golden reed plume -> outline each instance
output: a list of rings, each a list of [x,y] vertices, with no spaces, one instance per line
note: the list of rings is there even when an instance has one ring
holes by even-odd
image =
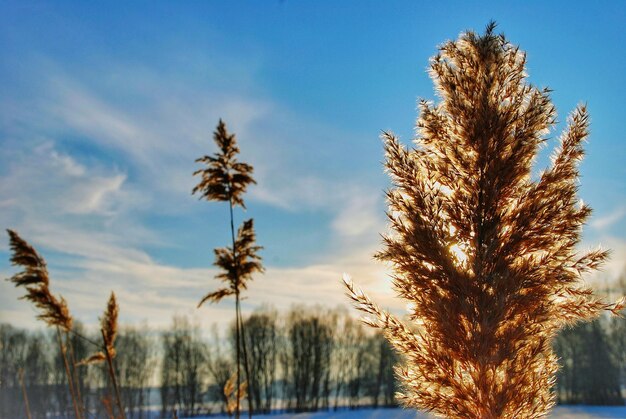
[[[114,345],[118,329],[118,319],[119,307],[116,301],[115,295],[112,291],[103,317],[101,320],[101,326],[103,333],[105,348],[112,358],[115,356],[115,349]]]
[[[245,221],[238,231],[235,241],[234,251],[229,247],[214,249],[215,259],[214,265],[221,268],[221,272],[215,276],[228,286],[210,293],[203,298],[198,305],[199,308],[205,301],[214,302],[218,302],[225,297],[247,289],[247,282],[252,279],[252,274],[256,272],[263,272],[264,269],[261,263],[261,258],[257,253],[263,248],[255,244],[256,242],[256,236],[252,219]]]
[[[7,280],[18,286],[24,287],[27,292],[22,298],[31,302],[41,311],[37,317],[48,325],[57,327],[57,335],[59,346],[68,380],[68,386],[71,396],[75,412],[75,417],[79,419],[85,416],[79,387],[75,383],[77,379],[75,367],[102,361],[108,361],[109,373],[114,384],[119,412],[122,416],[124,411],[119,393],[111,360],[116,354],[114,345],[117,332],[117,321],[119,309],[113,292],[111,295],[104,316],[101,320],[101,331],[103,338],[103,351],[99,351],[87,358],[79,362],[75,362],[73,348],[68,336],[72,331],[73,320],[65,300],[61,297],[55,297],[51,292],[49,287],[50,283],[46,262],[29,243],[24,240],[14,231],[9,229],[10,247],[12,252],[11,263],[16,266],[20,266],[24,269]],[[62,339],[60,330],[65,331],[65,345]]]
[[[236,391],[236,383],[237,381],[236,374],[233,374],[226,382],[223,389],[223,393],[227,401],[226,406],[226,411],[229,416],[231,416],[236,413],[238,405],[247,395],[247,382],[241,383],[239,387],[239,391]]]
[[[410,326],[380,308],[345,278],[347,291],[356,306],[371,317],[365,322],[380,329],[404,359],[396,371],[402,383],[401,402],[407,407],[427,410],[446,418],[537,418],[546,415],[556,401],[552,390],[558,365],[550,343],[559,329],[580,320],[589,320],[607,310],[617,314],[624,306],[623,299],[613,304],[600,301],[582,281],[582,273],[596,269],[608,257],[608,251],[577,252],[582,226],[592,210],[577,199],[578,165],[584,154],[582,144],[588,133],[588,117],[584,105],[574,111],[554,153],[551,166],[535,179],[531,177],[532,163],[547,133],[554,127],[556,114],[547,89],[540,90],[526,82],[526,55],[494,32],[495,24],[490,24],[483,36],[468,31],[456,41],[445,42],[429,65],[440,103],[420,102],[415,147],[407,150],[393,135],[385,132],[386,167],[394,186],[387,192],[391,233],[384,237],[385,249],[376,255],[393,266],[393,286],[400,297],[408,301]]]
[[[95,353],[79,362],[77,365],[85,365],[103,362],[107,360],[107,353],[111,359],[116,356],[115,341],[118,329],[118,319],[119,307],[116,301],[115,294],[112,292],[108,301],[104,316],[100,319],[101,327],[101,331],[103,338],[103,350],[95,352]]]
[[[208,201],[230,201],[233,206],[239,205],[245,209],[243,197],[248,185],[257,183],[252,177],[253,167],[249,164],[237,161],[237,156],[240,152],[237,144],[235,135],[228,132],[225,123],[220,119],[216,130],[213,136],[214,141],[219,148],[219,152],[212,156],[206,155],[195,160],[199,163],[203,163],[207,167],[194,171],[193,176],[199,175],[202,180],[192,189],[192,194],[198,193]]]
[[[21,238],[16,231],[8,229],[12,254],[10,261],[12,265],[23,267],[22,271],[7,279],[14,283],[16,287],[24,287],[27,293],[22,298],[27,300],[34,304],[40,311],[38,318],[50,326],[57,326],[67,332],[71,330],[73,321],[66,302],[62,297],[55,297],[51,292],[49,286],[49,277],[45,261],[30,244]]]

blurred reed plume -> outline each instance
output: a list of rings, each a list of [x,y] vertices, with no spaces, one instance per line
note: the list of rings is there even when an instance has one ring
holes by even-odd
[[[30,301],[40,310],[38,318],[50,326],[57,326],[66,331],[71,331],[73,321],[66,302],[62,297],[55,297],[51,292],[49,286],[49,277],[45,261],[32,246],[20,237],[15,231],[8,229],[12,254],[10,260],[13,266],[20,266],[24,269],[7,280],[14,283],[16,287],[25,287],[27,294],[20,298]]]
[[[71,371],[67,355],[67,350],[70,346],[70,354],[73,354],[67,334],[72,330],[73,320],[65,300],[61,297],[57,298],[51,292],[49,287],[50,283],[46,262],[29,243],[22,239],[15,231],[7,229],[10,241],[10,247],[12,254],[10,260],[12,265],[23,267],[22,271],[7,279],[18,287],[25,287],[27,294],[20,298],[30,301],[41,311],[37,318],[43,321],[49,326],[56,327],[58,342],[68,382],[68,388],[71,396],[76,418],[82,418],[82,403],[80,399],[80,389],[74,385],[75,374]],[[65,331],[65,345],[63,341],[61,335],[61,330]]]
[[[114,293],[112,292],[108,301],[106,309],[103,318],[101,318],[101,332],[103,340],[103,346],[105,358],[107,362],[108,370],[115,394],[120,417],[126,417],[125,410],[123,406],[118,384],[113,363],[113,359],[116,355],[116,351],[114,346],[118,327],[117,323],[119,308]]]
[[[56,327],[59,347],[68,381],[68,386],[75,411],[76,418],[82,418],[85,414],[79,387],[77,383],[76,367],[105,360],[108,362],[110,376],[116,392],[118,407],[123,418],[124,413],[111,359],[115,357],[116,353],[114,345],[118,327],[117,322],[119,310],[114,293],[111,293],[104,316],[101,320],[102,345],[92,341],[77,333],[72,329],[73,321],[66,302],[62,297],[55,297],[50,290],[50,280],[45,260],[34,248],[14,231],[9,229],[10,247],[12,254],[10,259],[12,264],[16,266],[21,266],[23,270],[7,279],[19,287],[24,287],[27,292],[22,298],[31,302],[41,311],[37,318],[43,321],[49,326]],[[75,362],[73,346],[67,334],[72,333],[102,349],[86,359],[79,362]],[[65,339],[60,335],[63,330]]]
[[[232,416],[236,411],[237,407],[242,399],[246,397],[247,393],[247,382],[244,382],[238,385],[239,390],[237,392],[235,385],[236,381],[238,381],[234,373],[227,381],[224,386],[223,391],[226,401],[227,399],[226,407],[226,411],[229,416]]]
[[[115,372],[113,365],[113,359],[116,355],[115,342],[118,329],[118,320],[119,308],[114,293],[112,292],[108,301],[104,315],[100,320],[102,340],[102,346],[96,343],[95,344],[102,349],[89,356],[75,365],[86,365],[98,363],[106,361],[110,380],[115,394],[117,407],[120,417],[125,417],[125,410],[124,410]],[[111,415],[113,410],[110,404],[110,396],[105,406],[107,411],[111,410]]]
[[[193,176],[199,175],[202,180],[192,189],[192,194],[199,194],[208,201],[225,201],[229,203],[230,224],[232,247],[216,248],[214,265],[224,270],[216,276],[226,283],[226,287],[209,293],[200,300],[198,307],[207,302],[216,303],[231,295],[235,295],[236,323],[236,374],[238,394],[242,394],[240,373],[241,351],[243,351],[243,362],[247,381],[250,375],[240,304],[240,293],[247,288],[247,283],[255,272],[264,272],[258,253],[263,247],[256,245],[256,236],[252,219],[245,221],[239,229],[235,238],[233,208],[238,205],[245,209],[243,196],[249,184],[256,184],[252,176],[253,166],[236,160],[240,151],[237,145],[235,135],[228,133],[225,123],[220,119],[213,138],[219,149],[218,153],[211,156],[206,155],[196,160],[197,163],[203,163],[207,167],[194,171]],[[240,397],[235,397],[234,415],[239,418],[240,413]],[[252,398],[248,394],[248,415],[252,415]]]
[[[223,270],[215,277],[226,283],[228,287],[209,293],[203,298],[198,305],[199,308],[205,301],[214,302],[218,302],[223,298],[241,291],[247,289],[247,281],[252,280],[252,273],[264,271],[261,262],[258,252],[262,247],[255,244],[256,240],[252,219],[245,221],[238,231],[235,241],[234,251],[228,247],[214,249],[216,259],[214,265]]]
[[[119,310],[114,293],[112,292],[103,316],[100,320],[101,327],[101,331],[103,338],[103,343],[102,350],[96,352],[87,358],[79,362],[77,365],[85,365],[102,362],[107,360],[107,353],[110,358],[114,358],[116,355],[115,342],[118,326],[117,321]]]
[[[202,197],[208,201],[228,201],[233,206],[239,205],[245,209],[243,196],[249,184],[257,184],[252,177],[253,167],[246,163],[238,162],[236,158],[240,151],[237,144],[235,135],[228,133],[225,123],[220,119],[213,137],[220,151],[213,156],[206,155],[195,160],[196,162],[206,164],[206,168],[196,170],[193,175],[200,175],[201,181],[192,189],[192,194],[200,193]]]
[[[119,307],[116,301],[115,294],[112,292],[108,301],[106,310],[104,316],[101,320],[101,326],[105,349],[111,358],[115,357],[116,351],[114,346],[118,328],[118,321]]]
[[[615,303],[602,302],[582,281],[582,273],[597,269],[609,254],[601,249],[578,254],[582,226],[592,210],[577,199],[578,165],[584,154],[582,144],[588,134],[588,116],[584,105],[574,111],[552,157],[551,166],[533,179],[532,164],[542,143],[555,124],[556,113],[546,89],[539,89],[526,82],[526,55],[495,32],[495,24],[489,24],[483,36],[469,31],[456,40],[444,43],[429,65],[440,103],[420,102],[415,147],[407,150],[392,133],[384,133],[386,168],[394,184],[387,194],[391,232],[383,238],[385,247],[376,257],[393,265],[393,286],[400,297],[408,301],[409,325],[381,309],[344,277],[348,291],[356,307],[371,316],[365,322],[383,330],[386,337],[403,357],[403,363],[395,369],[403,385],[401,402],[407,407],[429,410],[445,418],[537,418],[546,415],[556,401],[552,390],[558,365],[550,343],[559,329],[580,320],[590,320],[606,310],[617,314],[624,306],[623,299]]]

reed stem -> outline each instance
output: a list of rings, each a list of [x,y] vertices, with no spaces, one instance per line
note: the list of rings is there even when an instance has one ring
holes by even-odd
[[[243,320],[241,312],[240,304],[239,303],[238,312],[239,322],[241,329],[241,338],[243,354],[244,362],[244,369],[246,376],[247,384],[248,392],[247,390],[248,408],[248,417],[251,418],[253,409],[252,410],[252,405],[251,392],[249,391],[250,387],[250,377],[248,360]]]
[[[61,335],[60,329],[57,325],[56,329],[57,331],[57,338],[67,377],[68,381],[68,385],[75,413],[75,419],[82,419],[77,401],[72,378],[66,353],[66,349],[63,343]]]
[[[72,344],[69,336],[69,332],[66,332],[65,339],[66,343],[66,347],[69,347],[70,359],[72,364],[73,378],[75,386],[75,390],[77,398],[83,417],[85,417],[85,407],[82,398],[80,387],[80,381],[78,378],[75,355],[74,353],[73,344]]]
[[[113,366],[112,358],[108,349],[106,346],[106,340],[103,328],[101,332],[103,338],[103,342],[105,342],[105,351],[104,351],[107,361],[108,369],[114,389],[116,397],[117,406],[119,411],[122,418],[125,418],[125,411],[123,407],[119,390]]]
[[[29,402],[26,389],[24,382],[24,371],[21,367],[18,372],[19,380],[21,385],[25,407],[27,419],[31,419],[31,414],[30,409]]]

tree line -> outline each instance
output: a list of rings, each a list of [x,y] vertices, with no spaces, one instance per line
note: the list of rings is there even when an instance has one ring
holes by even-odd
[[[392,367],[399,359],[381,334],[371,332],[344,310],[311,307],[295,308],[283,315],[270,308],[258,310],[244,319],[250,378],[247,386],[255,414],[279,411],[297,412],[379,406],[395,406],[396,381]],[[117,340],[117,356],[114,363],[124,406],[129,418],[166,417],[226,413],[230,397],[223,391],[236,370],[235,325],[220,333],[215,326],[207,339],[201,335],[199,326],[187,317],[175,317],[167,330],[155,332],[146,327],[128,327],[120,329]],[[31,332],[2,323],[0,327],[0,416],[4,418],[24,417],[24,392],[28,398],[32,417],[73,417],[72,405],[66,390],[67,380],[54,333]],[[624,404],[619,388],[626,384],[626,319],[602,319],[565,329],[553,343],[562,368],[558,374],[556,388],[560,404]],[[105,364],[78,366],[76,381],[87,411],[99,417],[106,416],[107,405],[112,405],[109,377]],[[90,353],[89,343],[79,337],[91,334],[77,321],[72,336],[76,358],[82,359]]]
[[[626,317],[610,317],[603,316],[589,323],[580,323],[561,331],[554,341],[553,346],[556,354],[559,358],[560,369],[557,374],[556,393],[558,404],[624,405],[622,388],[626,387]],[[617,282],[614,290],[606,290],[605,295],[626,295],[626,276],[622,275]]]
[[[247,386],[254,413],[267,413],[277,410],[297,412],[370,406],[394,406],[396,386],[392,368],[398,358],[380,334],[367,333],[363,326],[345,311],[317,307],[293,309],[282,315],[272,309],[261,309],[244,319],[250,378]],[[158,332],[151,331],[146,327],[125,327],[118,332],[114,365],[123,404],[129,418],[153,417],[158,412],[163,417],[188,416],[227,412],[231,396],[224,391],[236,370],[236,333],[235,324],[220,333],[215,326],[209,338],[202,337],[198,324],[183,316],[174,318],[168,329]],[[32,418],[51,416],[73,418],[72,402],[67,393],[67,380],[54,333],[26,331],[4,323],[0,327],[0,417],[24,417],[26,396]],[[112,405],[110,377],[104,364],[77,366],[75,381],[86,411],[100,417],[106,416]],[[87,340],[92,336],[80,322],[75,322],[71,335],[76,359],[84,359],[92,351]]]
[[[395,406],[396,384],[392,369],[398,358],[380,334],[366,333],[364,326],[345,311],[316,308],[296,308],[282,315],[271,309],[257,311],[243,320],[246,333],[239,345],[246,345],[250,375],[247,387],[254,413],[269,413],[276,410],[298,412],[369,406]],[[170,330],[162,334],[162,361],[160,373],[160,407],[163,417],[174,411],[184,415],[189,415],[228,411],[229,395],[224,390],[236,370],[236,332],[234,324],[225,336],[220,336],[215,328],[209,341],[204,341],[200,336],[199,329],[185,318],[175,318]]]

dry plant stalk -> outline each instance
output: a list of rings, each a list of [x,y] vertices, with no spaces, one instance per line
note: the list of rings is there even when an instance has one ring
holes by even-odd
[[[609,252],[600,250],[577,254],[582,226],[592,210],[577,199],[578,165],[584,154],[582,145],[588,133],[588,116],[584,105],[577,108],[570,117],[548,169],[542,172],[536,180],[531,177],[532,163],[549,130],[554,127],[556,114],[547,89],[540,90],[526,83],[526,55],[494,31],[495,24],[489,24],[484,35],[469,32],[444,44],[430,63],[430,73],[441,101],[436,104],[420,101],[415,148],[406,150],[392,134],[385,133],[386,166],[394,187],[387,193],[391,233],[384,237],[385,249],[375,256],[393,265],[393,285],[399,296],[409,302],[410,326],[384,311],[345,278],[348,294],[358,308],[371,316],[365,322],[382,329],[386,337],[403,357],[404,363],[395,369],[404,387],[400,399],[405,407],[429,410],[445,418],[536,418],[545,416],[556,401],[552,390],[558,365],[550,344],[559,328],[600,315],[605,309],[617,314],[624,306],[623,300],[610,304],[598,299],[582,280],[582,274],[598,268]]]
[[[249,368],[244,335],[244,330],[240,306],[240,293],[247,288],[247,283],[255,272],[264,272],[258,252],[263,248],[256,245],[256,237],[252,219],[245,221],[239,229],[235,238],[233,211],[233,207],[238,205],[245,209],[243,196],[249,184],[256,184],[252,176],[253,169],[251,165],[237,161],[237,156],[240,151],[237,145],[235,135],[228,133],[225,123],[220,119],[213,137],[220,151],[212,156],[203,156],[195,162],[206,164],[205,168],[194,171],[193,176],[200,175],[201,181],[192,189],[192,194],[198,193],[208,201],[227,201],[229,204],[232,247],[216,248],[214,265],[224,270],[216,276],[226,283],[226,287],[209,293],[199,302],[198,307],[206,302],[217,303],[227,296],[234,295],[236,304],[236,341],[237,387],[241,392],[240,369],[240,342],[243,350],[243,360],[246,376],[249,380]],[[234,414],[238,418],[240,413],[239,396],[235,401]],[[248,415],[252,416],[252,402],[249,394],[248,399]]]
[[[116,376],[113,366],[113,360],[116,356],[115,341],[118,329],[118,321],[119,307],[116,301],[115,294],[111,292],[104,315],[100,320],[102,340],[102,350],[96,352],[87,358],[79,362],[77,365],[86,365],[98,363],[106,361],[109,375],[115,394],[117,407],[119,411],[120,417],[125,417],[125,411],[122,403]]]
[[[115,393],[117,405],[119,412],[121,418],[126,417],[125,411],[122,402],[113,364],[113,359],[116,355],[116,351],[114,346],[117,333],[117,322],[119,310],[114,293],[112,292],[110,296],[104,316],[101,320],[101,330],[104,346],[104,354],[106,358],[109,373]]]
[[[27,419],[31,419],[32,417],[31,415],[29,401],[24,381],[24,371],[21,367],[18,371],[18,375],[22,392],[22,394],[24,402],[26,415]]]
[[[115,417],[112,405],[110,396],[104,396],[101,398],[101,402],[103,406],[108,419],[115,419]]]
[[[73,361],[73,350],[68,335],[72,332],[73,319],[69,312],[66,301],[61,297],[54,297],[49,288],[49,276],[45,260],[29,243],[24,240],[14,230],[7,230],[10,238],[10,247],[12,251],[11,264],[23,267],[22,271],[9,278],[11,282],[26,289],[27,294],[21,298],[32,302],[41,312],[37,317],[48,325],[57,328],[57,338],[65,369],[68,380],[68,385],[77,418],[81,418],[82,402],[75,367],[100,361],[109,360],[109,372],[116,391],[118,407],[122,416],[124,411],[116,382],[111,360],[116,354],[114,345],[117,332],[117,321],[119,310],[114,293],[111,293],[104,316],[101,320],[101,327],[104,345],[103,351],[99,351],[88,358],[77,363]],[[69,361],[67,356],[68,348],[73,362]],[[65,344],[61,335],[61,329],[65,334]]]
[[[61,330],[67,335],[72,330],[73,320],[66,302],[62,297],[55,297],[51,292],[49,286],[49,277],[46,262],[31,245],[20,237],[15,231],[8,229],[10,241],[10,248],[12,252],[10,260],[12,265],[23,267],[22,271],[7,279],[18,287],[25,287],[27,294],[20,298],[30,301],[40,312],[37,318],[45,322],[48,326],[56,327],[59,347],[68,381],[68,386],[76,418],[82,418],[81,409],[82,403],[78,403],[77,388],[78,383],[74,382],[67,357],[66,348],[62,341]]]

